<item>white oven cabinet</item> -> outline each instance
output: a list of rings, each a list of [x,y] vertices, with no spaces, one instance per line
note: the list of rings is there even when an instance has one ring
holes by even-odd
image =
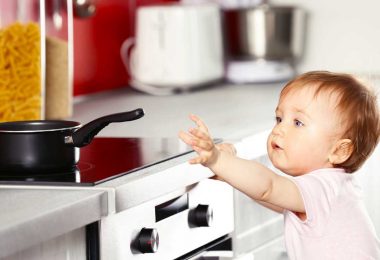
[[[364,201],[370,217],[374,224],[378,237],[380,238],[380,184],[380,146],[379,144],[371,156],[362,167],[356,174],[358,175],[358,180],[362,187]]]
[[[103,217],[108,215],[110,211],[110,194],[104,189],[95,189],[91,190],[86,188],[73,187],[34,186],[0,185],[0,208],[2,213],[0,215],[0,260],[34,260],[71,259],[75,260],[86,259],[86,225],[99,221]]]
[[[268,209],[260,205],[244,194],[237,190],[234,190],[234,209],[235,229],[233,233],[232,245],[234,257],[238,259],[243,256],[249,254],[253,255],[255,260],[260,259],[286,259],[286,253],[285,248],[282,242],[283,230],[283,215]],[[275,170],[271,164],[269,158],[267,157],[266,144],[267,137],[270,131],[268,130],[243,139],[235,144],[238,156],[250,160],[255,160]]]

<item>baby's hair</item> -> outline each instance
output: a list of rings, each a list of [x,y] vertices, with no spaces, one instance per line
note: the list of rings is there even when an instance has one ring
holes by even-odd
[[[315,97],[320,93],[338,94],[338,100],[337,108],[342,115],[346,129],[343,133],[342,138],[346,138],[352,140],[353,151],[350,157],[344,162],[333,167],[342,168],[348,173],[354,172],[360,168],[365,161],[372,153],[379,141],[380,131],[380,122],[379,109],[375,95],[372,90],[362,83],[352,75],[340,73],[334,73],[326,71],[312,71],[302,74],[291,81],[281,90],[280,98],[286,95],[291,90],[295,90],[299,88],[310,87],[315,87]]]

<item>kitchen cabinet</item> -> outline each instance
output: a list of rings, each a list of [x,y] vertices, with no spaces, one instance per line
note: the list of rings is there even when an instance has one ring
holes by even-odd
[[[374,152],[368,160],[357,173],[359,182],[362,187],[364,201],[367,208],[370,216],[374,223],[375,228],[378,236],[380,237],[380,198],[379,194],[380,180],[380,174],[379,176],[380,168],[380,145],[378,145]]]
[[[282,259],[276,257],[286,257],[286,251],[283,243],[277,241],[273,247],[274,241],[281,240],[283,233],[283,219],[282,214],[272,211],[260,205],[244,194],[236,190],[234,191],[235,229],[233,233],[233,241],[234,255],[239,258],[248,252],[254,255],[254,259]],[[257,134],[244,138],[235,144],[238,156],[245,159],[251,160],[255,160],[278,172],[272,165],[266,153],[266,140],[270,131],[264,131]]]
[[[284,245],[284,240],[282,236],[280,237],[272,240],[255,249],[252,253],[252,256],[253,254],[255,260],[288,260],[287,254]]]
[[[19,251],[12,255],[1,259],[2,260],[21,260],[25,259],[32,260],[40,260],[63,259],[86,259],[85,227],[83,227],[59,236],[40,243],[24,250]]]
[[[64,255],[70,255],[75,259],[80,259],[73,256],[79,256],[85,254],[85,244],[81,238],[85,235],[84,230],[84,226],[98,220],[112,212],[107,203],[110,196],[105,189],[93,190],[77,189],[73,189],[69,187],[54,188],[33,186],[29,186],[23,188],[11,185],[0,185],[0,207],[2,214],[0,214],[0,221],[2,224],[0,230],[0,259],[64,259]],[[56,257],[51,257],[51,252],[55,252]]]

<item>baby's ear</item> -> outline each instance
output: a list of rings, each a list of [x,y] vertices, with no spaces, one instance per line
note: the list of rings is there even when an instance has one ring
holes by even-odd
[[[351,140],[349,139],[341,139],[336,142],[330,153],[328,158],[330,163],[334,165],[340,164],[346,161],[351,155],[353,151],[353,144]]]

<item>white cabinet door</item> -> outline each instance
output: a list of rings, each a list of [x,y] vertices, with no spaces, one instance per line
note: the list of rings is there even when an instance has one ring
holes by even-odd
[[[365,205],[374,224],[378,237],[380,237],[380,145],[378,145],[374,152],[371,156],[357,173],[358,179],[362,187]]]
[[[282,236],[283,230],[283,215],[270,210],[260,205],[244,194],[236,190],[234,192],[235,230],[233,234],[233,248],[235,257],[243,256],[247,253],[259,248]],[[268,158],[266,150],[266,141],[269,130],[251,137],[244,139],[239,143],[235,144],[237,150],[238,156],[250,160],[255,160],[273,169],[274,169]],[[283,245],[281,251],[285,250]]]
[[[290,259],[288,258],[286,250],[284,246],[284,240],[282,235],[281,237],[280,237],[269,242],[256,249],[252,252],[253,258],[255,260],[286,260]]]

